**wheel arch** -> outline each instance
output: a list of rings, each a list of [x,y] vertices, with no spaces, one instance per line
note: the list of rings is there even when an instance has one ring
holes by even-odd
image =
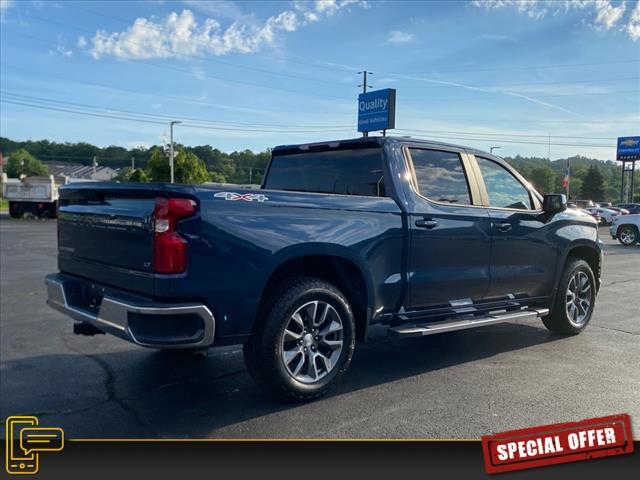
[[[352,256],[339,251],[316,251],[312,252],[308,251],[304,253],[297,251],[282,256],[274,265],[264,283],[261,294],[252,333],[256,331],[264,322],[268,311],[278,297],[280,288],[288,278],[299,276],[320,278],[336,286],[346,297],[353,311],[356,328],[356,339],[362,341],[366,339],[373,302],[373,291],[372,280],[359,261]]]
[[[561,264],[562,268],[558,271],[551,305],[555,304],[555,299],[558,292],[559,283],[565,269],[570,259],[575,258],[581,259],[587,262],[594,274],[596,282],[596,289],[599,290],[601,285],[602,269],[602,248],[594,241],[586,241],[582,242],[575,242],[566,250]]]

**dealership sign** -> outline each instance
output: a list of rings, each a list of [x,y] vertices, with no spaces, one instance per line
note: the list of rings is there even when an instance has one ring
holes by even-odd
[[[635,136],[633,137],[619,137],[617,140],[617,146],[616,159],[619,161],[633,161],[640,160],[640,136]]]
[[[358,98],[358,132],[366,132],[390,129],[395,128],[396,89],[384,89],[360,94]]]

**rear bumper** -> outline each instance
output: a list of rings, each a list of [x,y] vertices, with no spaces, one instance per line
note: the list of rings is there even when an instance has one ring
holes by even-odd
[[[100,330],[141,346],[159,348],[205,348],[213,343],[215,335],[215,318],[207,306],[199,303],[161,303],[109,289],[103,288],[79,278],[63,274],[51,274],[46,277],[47,295],[47,304],[77,321],[88,323]],[[88,292],[103,291],[103,296],[96,302],[95,297],[90,301]]]

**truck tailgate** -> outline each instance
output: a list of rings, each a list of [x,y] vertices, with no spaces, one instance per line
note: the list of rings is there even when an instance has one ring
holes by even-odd
[[[155,192],[151,189],[96,188],[92,189],[67,186],[62,190],[59,209],[58,230],[59,265],[61,271],[85,277],[131,290],[152,293],[152,284],[145,282],[138,283],[137,277],[151,279],[153,264],[153,216],[155,201]]]

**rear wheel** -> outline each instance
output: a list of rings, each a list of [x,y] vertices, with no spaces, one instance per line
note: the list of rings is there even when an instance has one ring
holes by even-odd
[[[640,240],[638,230],[635,226],[631,225],[624,225],[618,228],[618,240],[622,245],[629,246],[634,246]]]
[[[24,211],[22,205],[18,202],[9,202],[9,213],[12,218],[22,218],[24,215]]]
[[[355,345],[355,326],[352,311],[344,295],[333,285],[320,279],[301,277],[290,281],[280,289],[280,294],[268,312],[264,323],[245,344],[243,349],[246,363],[250,373],[259,384],[279,396],[299,400],[308,400],[324,395],[349,366]]]
[[[595,304],[596,294],[596,286],[595,277],[588,263],[581,259],[573,259],[569,260],[561,279],[555,303],[549,315],[543,318],[544,325],[551,331],[558,333],[571,335],[580,333],[587,325],[591,318]]]

